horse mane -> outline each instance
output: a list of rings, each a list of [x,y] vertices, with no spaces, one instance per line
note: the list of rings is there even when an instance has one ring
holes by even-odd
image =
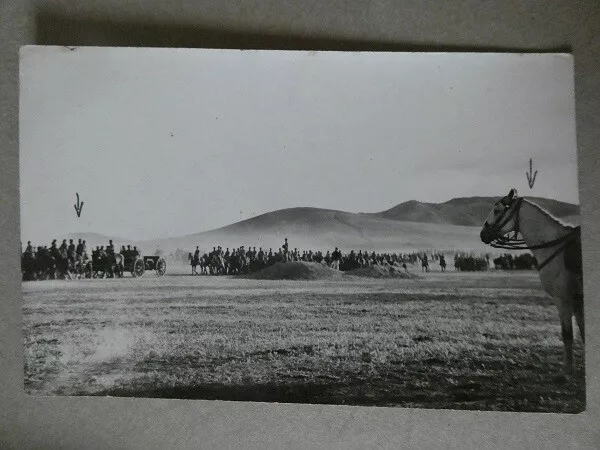
[[[570,224],[565,222],[551,214],[548,210],[544,208],[535,202],[529,199],[523,198],[524,201],[526,201],[533,206],[537,208],[546,216],[558,225],[562,226],[571,230],[576,228],[577,227],[572,224]]]

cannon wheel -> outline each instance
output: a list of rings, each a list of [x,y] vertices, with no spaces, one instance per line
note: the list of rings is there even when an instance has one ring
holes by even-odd
[[[132,264],[132,268],[131,272],[134,278],[135,277],[143,276],[143,275],[145,271],[145,265],[144,260],[140,258],[136,258],[133,262]]]
[[[159,258],[156,263],[156,272],[158,276],[161,276],[165,274],[166,270],[166,262],[164,258]]]

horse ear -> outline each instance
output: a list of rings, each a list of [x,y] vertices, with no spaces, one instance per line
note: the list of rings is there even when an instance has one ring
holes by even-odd
[[[517,192],[515,188],[512,188],[509,193],[508,196],[509,199],[511,200],[517,197]]]

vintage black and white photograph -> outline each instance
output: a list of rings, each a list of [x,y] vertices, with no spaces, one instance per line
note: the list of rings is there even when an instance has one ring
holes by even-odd
[[[108,396],[526,412],[577,413],[585,410],[584,316],[573,63],[571,55],[557,54],[336,52],[29,46],[20,51],[20,191],[25,393],[34,396]]]

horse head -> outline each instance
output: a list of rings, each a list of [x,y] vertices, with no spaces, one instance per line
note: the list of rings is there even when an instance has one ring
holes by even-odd
[[[481,241],[486,244],[490,244],[495,241],[507,239],[505,236],[512,232],[518,233],[518,212],[522,198],[518,197],[516,189],[512,188],[507,195],[494,204],[494,206],[488,215],[484,223],[480,233]]]

